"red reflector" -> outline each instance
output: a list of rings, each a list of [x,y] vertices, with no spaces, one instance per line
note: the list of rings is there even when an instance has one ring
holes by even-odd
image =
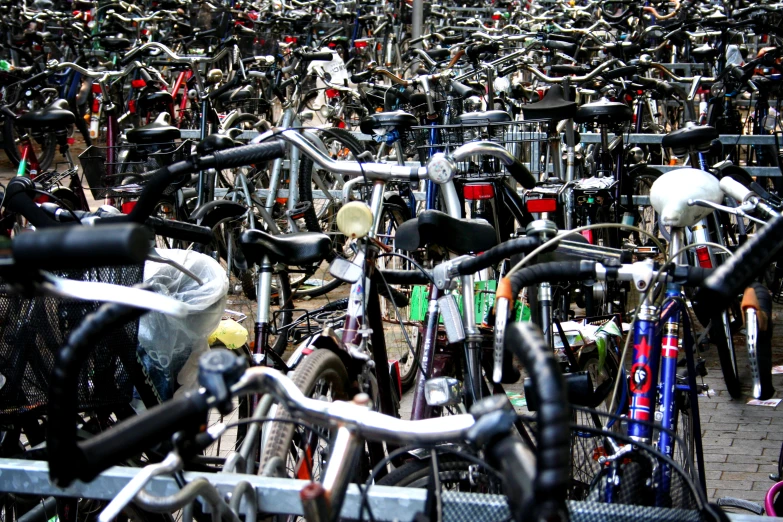
[[[330,42],[326,45],[330,48],[333,49],[336,47],[336,43],[334,42]]]
[[[474,183],[470,184],[465,184],[463,188],[463,192],[465,200],[479,200],[490,199],[494,197],[494,186],[490,183]]]
[[[101,89],[100,84],[96,83],[93,83],[92,86],[92,92],[95,94],[99,94],[102,92]]]
[[[146,81],[143,79],[133,79],[135,80],[131,80],[131,85],[132,87],[137,89],[142,88],[147,86]]]
[[[136,101],[134,100],[130,100],[128,104],[128,110],[131,114],[135,114],[136,112]]]
[[[100,110],[100,100],[98,99],[94,99],[93,102],[92,109],[92,113],[97,114]]]
[[[137,201],[128,201],[130,202],[125,202],[121,204],[121,212],[124,214],[129,214],[133,210],[136,205]]]
[[[709,248],[706,246],[700,246],[695,248],[696,253],[699,264],[702,268],[713,268],[712,262],[710,256]]]
[[[71,146],[75,144],[75,138],[71,137],[68,137],[67,139],[67,143],[70,147]]]
[[[331,99],[337,97],[339,93],[340,92],[334,89],[326,89],[325,92],[326,97]]]
[[[368,44],[366,41],[358,41],[358,40],[354,42],[354,47],[357,48],[366,48]]]
[[[493,14],[492,17],[491,17],[493,21],[496,21],[501,19],[501,15],[497,13]]]
[[[287,36],[284,38],[284,42],[287,43],[297,43],[297,37]]]
[[[395,360],[390,360],[390,375],[397,387],[397,391],[399,392],[399,397],[402,397],[402,388],[400,368],[399,361]]]
[[[526,201],[526,207],[528,212],[533,213],[552,212],[556,211],[557,207],[557,203],[556,199],[548,198],[544,198],[540,199],[530,199]]]

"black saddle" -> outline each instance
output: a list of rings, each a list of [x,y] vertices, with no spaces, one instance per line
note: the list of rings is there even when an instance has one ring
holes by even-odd
[[[264,256],[268,256],[272,262],[279,262],[288,265],[306,265],[321,261],[327,257],[331,250],[331,238],[325,234],[313,232],[305,232],[280,236],[276,236],[257,230],[247,230],[241,234],[239,241],[240,246],[245,256],[249,262],[257,264],[262,262]]]
[[[610,125],[617,124],[631,120],[633,113],[632,109],[628,106],[619,102],[611,102],[605,99],[583,105],[578,108],[574,117],[575,123],[592,123],[600,125]]]
[[[692,126],[673,131],[664,136],[662,140],[662,146],[668,148],[672,148],[675,155],[680,155],[685,153],[690,147],[702,151],[710,150],[711,142],[719,137],[717,129],[711,126]]]
[[[117,51],[124,50],[130,48],[131,44],[130,40],[126,38],[116,37],[101,37],[99,40],[100,45],[104,50],[112,52]]]
[[[477,124],[498,123],[511,122],[511,116],[506,111],[498,110],[489,110],[487,111],[482,111],[470,112],[459,115],[458,118],[459,122],[463,124]]]
[[[16,119],[16,125],[21,128],[38,130],[39,129],[63,129],[68,126],[75,123],[75,116],[70,110],[67,100],[63,99],[58,99],[41,109],[31,111],[22,115]]]
[[[395,129],[401,132],[409,129],[414,126],[418,125],[418,121],[416,117],[406,112],[401,111],[382,112],[376,113],[362,119],[360,125],[360,129],[364,134],[373,135],[377,129],[386,132]]]
[[[404,250],[412,251],[427,245],[437,245],[459,254],[485,251],[497,244],[496,234],[494,228],[484,220],[468,220],[454,218],[442,212],[434,210],[428,210],[423,212],[416,218],[403,222],[397,229],[395,239],[396,246]]]
[[[522,108],[524,118],[528,120],[548,120],[559,121],[573,118],[576,112],[577,104],[572,101],[567,101],[564,96],[564,91],[560,85],[553,85],[547,92],[542,100],[537,102],[525,105]]]
[[[225,92],[219,95],[216,101],[223,105],[239,102],[258,97],[256,93],[256,89],[251,85],[247,85],[231,90]]]
[[[698,60],[702,62],[708,61],[711,62],[718,56],[719,52],[718,48],[711,47],[707,44],[691,49],[691,56]]]
[[[169,124],[169,113],[161,113],[154,121],[144,126],[127,131],[126,135],[128,142],[138,144],[147,144],[171,142],[180,138],[180,130]]]
[[[156,90],[150,89],[142,92],[137,103],[138,107],[141,112],[145,112],[154,109],[167,109],[173,102],[173,97],[168,91],[162,90]]]

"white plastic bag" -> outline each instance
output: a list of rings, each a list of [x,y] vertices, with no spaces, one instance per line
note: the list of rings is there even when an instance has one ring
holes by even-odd
[[[156,292],[173,297],[184,303],[188,310],[188,315],[183,319],[152,312],[146,314],[140,319],[138,341],[141,348],[148,358],[145,362],[158,391],[165,398],[169,398],[177,383],[183,389],[191,388],[196,382],[198,365],[186,364],[190,360],[197,360],[199,355],[209,348],[207,339],[219,324],[225,308],[229,283],[225,271],[218,262],[206,255],[191,251],[172,249],[157,249],[159,256],[174,261],[187,268],[202,280],[202,285],[172,265],[149,261],[145,263],[144,282],[151,285]]]

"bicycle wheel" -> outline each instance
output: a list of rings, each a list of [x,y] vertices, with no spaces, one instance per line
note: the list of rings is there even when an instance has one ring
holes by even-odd
[[[709,337],[711,341],[716,347],[721,367],[721,369],[728,392],[733,399],[739,399],[741,395],[738,366],[735,347],[731,333],[731,329],[728,312],[724,312],[718,317],[713,319],[710,323]]]
[[[696,452],[696,437],[702,436],[694,430],[694,415],[690,405],[690,399],[687,392],[678,392],[675,399],[673,422],[673,430],[679,437],[672,442],[672,459],[685,471],[685,476],[670,469],[671,476],[669,494],[669,506],[673,508],[688,509],[694,509],[695,501],[688,482],[699,485],[698,469],[697,464],[703,457]]]
[[[289,423],[271,421],[261,459],[261,470],[276,465],[282,466],[287,477],[312,479],[317,481],[320,477],[323,464],[327,458],[329,434],[327,430],[318,430],[316,434],[300,426]],[[313,352],[302,361],[290,377],[294,384],[308,397],[326,401],[345,400],[350,398],[348,389],[349,377],[345,366],[338,356],[326,349],[320,349]],[[279,404],[273,418],[286,421],[293,417]]]
[[[775,391],[772,381],[772,335],[773,331],[772,312],[772,294],[762,283],[756,282],[751,284],[745,294],[752,291],[757,302],[757,316],[756,331],[751,333],[751,325],[747,324],[746,338],[750,339],[754,334],[756,348],[755,353],[748,353],[752,371],[758,372],[759,390],[754,382],[753,396],[758,399],[765,400],[771,398]],[[752,296],[745,295],[751,302],[747,304],[752,304]],[[743,299],[743,310],[745,307],[745,299]]]
[[[634,205],[634,220],[637,227],[647,232],[656,237],[658,236],[658,217],[657,213],[650,203]],[[651,188],[656,179],[662,174],[658,171],[650,168],[644,168],[634,177],[633,186],[633,194],[639,196],[644,196],[649,197]],[[632,235],[634,242],[637,246],[646,246],[652,243],[651,237],[633,230]]]
[[[48,132],[39,141],[31,137],[30,141],[32,145],[39,163],[40,171],[46,171],[52,164],[57,146],[56,138],[53,132]],[[10,118],[5,118],[3,134],[4,132],[3,146],[9,160],[14,167],[18,167],[21,160],[20,151],[18,147],[18,142],[21,135]]]
[[[443,455],[438,457],[438,475],[443,489],[462,492],[483,493],[500,493],[500,482],[486,470],[467,460],[462,459],[455,455]],[[397,468],[377,482],[377,485],[419,488],[426,488],[431,479],[432,473],[431,468],[432,464],[431,459],[410,461]]]

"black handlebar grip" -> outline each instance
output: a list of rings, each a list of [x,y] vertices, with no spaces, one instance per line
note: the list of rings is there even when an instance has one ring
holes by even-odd
[[[133,49],[120,59],[120,65],[125,66],[129,64],[134,61],[135,57],[138,53],[139,52],[138,48],[134,49]]]
[[[83,467],[79,472],[78,478],[83,481],[90,481],[103,471],[143,452],[165,441],[178,431],[196,429],[205,424],[208,408],[206,396],[198,393],[191,393],[174,399],[145,411],[139,415],[132,417],[97,435],[77,444],[83,459]]]
[[[208,245],[215,239],[211,229],[207,227],[184,222],[151,216],[146,220],[145,224],[153,230],[155,234],[166,237],[171,239]]]
[[[496,264],[504,259],[509,258],[515,255],[528,254],[543,243],[538,236],[524,236],[505,241],[478,255],[467,259],[458,265],[458,271],[460,275],[471,275]]]
[[[152,173],[133,209],[128,216],[129,220],[136,223],[143,224],[152,213],[159,202],[161,196],[167,187],[182,174],[189,174],[194,169],[193,164],[189,161],[183,161],[171,165],[162,167]]]
[[[487,53],[494,53],[498,52],[499,48],[499,44],[495,42],[490,42],[492,43],[474,44],[469,45],[466,49],[466,53],[470,61],[477,61],[482,54]]]
[[[549,39],[544,42],[544,46],[549,49],[552,50],[562,51],[569,55],[573,55],[577,49],[578,45],[574,43]]]
[[[352,83],[357,84],[365,81],[372,77],[372,71],[364,71],[364,72],[352,74],[350,79]]]
[[[512,295],[516,300],[522,288],[545,282],[584,281],[594,279],[595,275],[596,262],[585,260],[573,261],[551,262],[540,263],[520,269],[508,277],[511,283]]]
[[[400,285],[419,284],[428,284],[432,282],[432,276],[430,272],[426,274],[418,270],[403,270],[379,269],[382,279],[388,284]]]
[[[550,40],[552,40],[573,43],[579,43],[579,40],[577,38],[561,34],[556,34],[548,34],[547,37]]]
[[[536,178],[522,162],[515,158],[513,163],[505,166],[511,176],[521,185],[525,188],[530,189],[534,188],[536,184]]]
[[[623,67],[620,67],[603,73],[602,76],[607,80],[622,78],[631,78],[638,74],[638,68],[635,66],[627,66]]]
[[[464,35],[448,35],[443,37],[443,39],[441,43],[444,45],[452,45],[463,42],[465,39]]]
[[[34,226],[38,229],[61,225],[51,217],[35,203],[30,194],[34,187],[34,183],[29,178],[23,177],[15,177],[8,183],[3,200],[3,205],[9,210],[23,216]]]
[[[712,316],[722,311],[730,301],[743,291],[758,274],[762,273],[763,268],[772,261],[783,245],[780,239],[783,232],[783,217],[777,216],[755,234],[728,259],[716,269],[706,280],[695,296],[695,300],[701,309]]]
[[[299,57],[302,62],[321,61],[331,62],[333,58],[333,53],[328,51],[324,52],[302,53]]]
[[[229,90],[233,88],[239,84],[239,74],[223,85],[213,91],[209,93],[208,97],[212,100],[216,99],[218,97]]]
[[[220,169],[240,167],[271,160],[285,157],[286,153],[286,147],[284,142],[280,140],[271,140],[261,143],[248,145],[215,152],[213,155],[202,157],[199,162],[199,167],[204,169],[211,168]]]
[[[568,487],[570,472],[570,407],[567,396],[565,383],[557,362],[538,328],[529,323],[516,322],[507,328],[503,345],[523,363],[535,389],[540,402],[537,420],[537,444],[536,473],[531,500],[534,505],[520,506],[536,513],[535,520],[561,520],[566,510],[566,494]]]
[[[143,227],[129,223],[103,226],[99,228],[77,226],[53,228],[17,235],[12,242],[12,251],[15,263],[21,266],[40,269],[86,269],[96,267],[140,264],[144,261],[149,250],[149,233]]]
[[[23,88],[39,83],[46,78],[51,74],[49,71],[45,71],[36,74],[29,78],[21,82],[20,85]]]
[[[464,98],[479,94],[475,89],[469,86],[455,80],[452,80],[450,83],[451,88],[459,97]]]
[[[578,65],[552,65],[550,68],[551,73],[558,74],[568,75],[572,74],[577,75],[586,74],[590,72],[588,68]]]

